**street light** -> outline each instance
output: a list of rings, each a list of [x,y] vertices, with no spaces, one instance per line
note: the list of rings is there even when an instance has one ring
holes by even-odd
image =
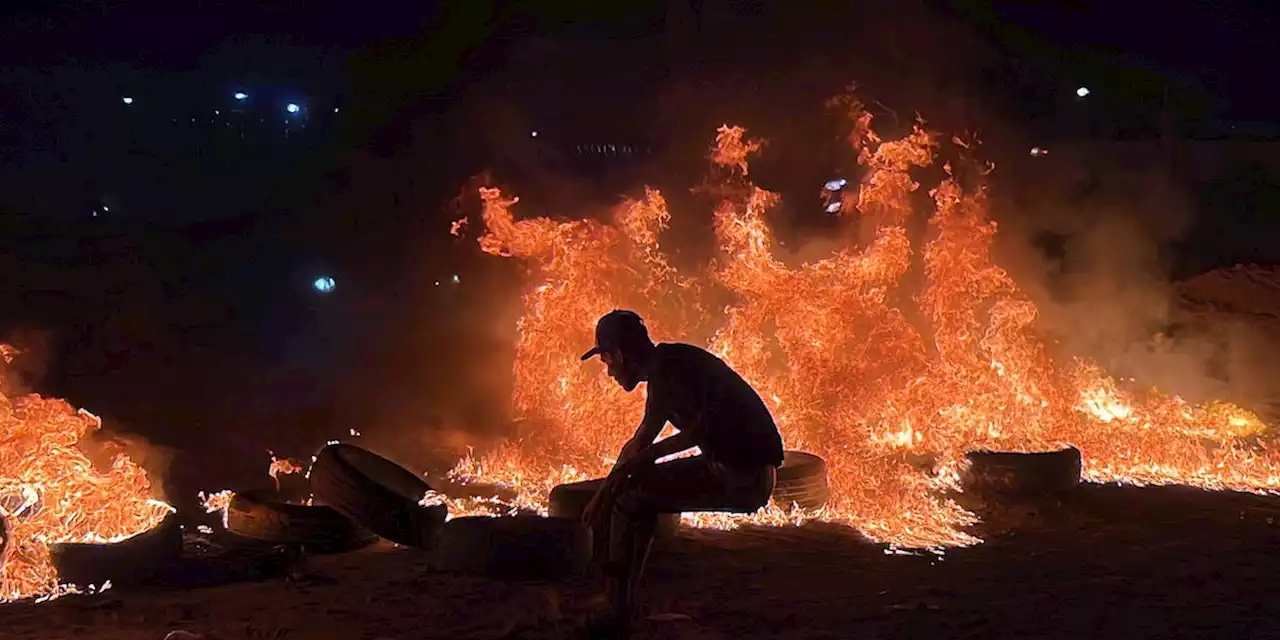
[[[292,114],[297,114],[300,110],[300,106],[295,103],[289,103],[286,107],[286,111]]]
[[[134,101],[133,97],[126,96],[121,98],[124,105],[132,105]]]
[[[238,101],[243,101],[248,98],[248,94],[242,91],[238,91],[233,94],[234,99]]]
[[[1088,96],[1091,92],[1089,88],[1084,86],[1081,86],[1076,89],[1076,94],[1079,98],[1083,98]]]

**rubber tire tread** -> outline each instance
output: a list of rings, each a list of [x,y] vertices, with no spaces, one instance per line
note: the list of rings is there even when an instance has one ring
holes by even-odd
[[[830,493],[826,460],[808,452],[789,450],[784,452],[784,460],[782,466],[777,469],[775,486],[772,496],[773,502],[783,508],[789,508],[793,502],[803,509],[816,509],[822,507],[829,501]]]
[[[969,466],[962,475],[962,485],[967,492],[998,494],[1019,497],[1033,497],[1047,495],[1077,487],[1081,483],[1082,459],[1080,451],[1073,446],[1058,451],[1031,453],[981,451],[967,453]]]
[[[479,574],[500,579],[528,581],[560,580],[581,575],[589,564],[592,552],[592,538],[587,528],[575,519],[533,516],[496,517],[471,516],[456,518],[446,523],[441,532],[436,550],[437,564],[442,569]]]
[[[53,563],[58,572],[60,582],[86,586],[91,584],[100,585],[109,579],[116,586],[136,584],[158,575],[171,562],[179,558],[182,552],[182,531],[176,514],[170,514],[154,528],[118,542],[101,544],[91,543],[62,543],[51,545],[51,555]]]
[[[349,550],[364,546],[373,541],[373,535],[330,506],[293,504],[272,498],[269,491],[252,490],[243,492],[236,492],[227,509],[227,531],[238,536],[267,542],[299,544],[310,550],[320,552]]]
[[[580,520],[583,513],[605,479],[593,479],[584,481],[559,485],[552,489],[548,497],[549,517]],[[668,538],[676,535],[681,525],[681,514],[659,514],[655,533],[655,537]]]
[[[424,548],[432,548],[448,514],[446,505],[420,506],[419,499],[409,498],[407,490],[398,491],[369,475],[361,466],[377,466],[382,473],[394,475],[399,483],[423,495],[432,488],[421,478],[387,459],[362,448],[340,443],[327,446],[318,453],[310,472],[310,483],[314,497],[321,503],[329,506],[380,537],[405,546]],[[351,462],[351,458],[358,460],[359,464]]]

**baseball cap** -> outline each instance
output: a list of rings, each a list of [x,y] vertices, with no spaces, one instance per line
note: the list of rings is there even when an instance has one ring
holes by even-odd
[[[584,361],[601,353],[624,345],[633,344],[641,341],[650,342],[647,330],[640,316],[632,311],[624,310],[613,310],[599,319],[596,326],[596,345],[580,357]]]

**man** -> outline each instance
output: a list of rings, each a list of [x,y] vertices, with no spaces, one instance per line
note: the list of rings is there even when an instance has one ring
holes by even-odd
[[[617,625],[629,625],[631,613],[631,594],[646,561],[658,514],[697,511],[753,511],[767,504],[776,482],[776,470],[783,460],[783,443],[770,412],[753,388],[719,358],[696,346],[673,343],[653,344],[641,318],[632,311],[615,310],[599,319],[596,329],[596,346],[582,356],[582,361],[600,355],[610,374],[626,391],[633,391],[641,381],[648,382],[645,414],[634,436],[624,445],[611,472],[583,514],[583,521],[596,531],[609,524],[605,572]],[[659,459],[694,448],[702,450],[700,455],[657,464]],[[657,443],[653,442],[668,421],[680,432]]]

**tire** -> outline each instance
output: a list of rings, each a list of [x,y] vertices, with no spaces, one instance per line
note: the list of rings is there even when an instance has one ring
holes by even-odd
[[[60,582],[86,586],[91,584],[100,585],[108,580],[117,586],[137,584],[157,576],[171,563],[178,559],[182,552],[182,532],[176,514],[170,514],[156,527],[119,542],[102,544],[84,543],[63,543],[51,545],[52,561],[58,572]]]
[[[1025,498],[1041,497],[1077,487],[1081,483],[1082,458],[1079,450],[1072,446],[1058,451],[1037,453],[1022,453],[979,451],[967,454],[968,468],[961,474],[962,486],[966,492]]]
[[[579,521],[587,506],[603,483],[605,479],[594,479],[580,482],[559,485],[553,488],[549,495],[549,517]],[[655,537],[668,538],[676,535],[681,524],[681,514],[660,514],[655,532]]]
[[[261,541],[302,545],[306,550],[324,553],[350,550],[370,544],[377,537],[331,507],[322,505],[312,506],[288,503],[273,496],[273,492],[258,490],[236,493],[227,508],[226,521],[228,532],[243,537]]]
[[[817,509],[827,504],[830,494],[826,462],[823,458],[810,453],[798,451],[785,451],[783,463],[776,472],[776,483],[772,496],[773,501],[782,508],[789,509],[793,503],[803,509],[810,510]]]
[[[311,468],[310,481],[312,491],[317,501],[332,508],[377,535],[405,546],[427,548],[432,547],[449,513],[444,504],[425,507],[418,504],[431,487],[420,477],[389,460],[362,448],[345,444],[333,444],[321,450]]]
[[[574,519],[534,516],[496,517],[471,516],[456,518],[445,524],[441,532],[437,549],[437,564],[441,569],[474,573],[507,580],[561,580],[582,574],[589,564],[592,552],[592,538],[586,527]]]

